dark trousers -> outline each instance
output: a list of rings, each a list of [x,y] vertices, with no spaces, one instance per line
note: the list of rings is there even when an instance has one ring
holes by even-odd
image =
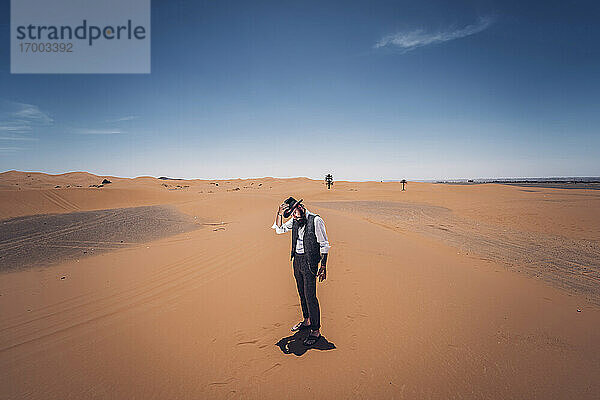
[[[303,316],[305,318],[310,318],[311,326],[312,331],[320,329],[320,310],[318,301],[316,295],[316,274],[318,269],[318,265],[313,267],[309,266],[308,259],[305,254],[295,254],[293,262],[294,276],[296,280],[298,292],[301,304]]]

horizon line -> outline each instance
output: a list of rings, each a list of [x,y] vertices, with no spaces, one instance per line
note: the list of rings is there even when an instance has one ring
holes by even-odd
[[[438,182],[445,182],[466,181],[471,180],[475,181],[506,180],[513,180],[570,179],[596,179],[600,180],[600,176],[592,175],[550,175],[546,176],[515,176],[509,177],[505,176],[489,177],[471,177],[449,178],[391,178],[387,179],[383,178],[375,179],[345,179],[341,178],[336,181],[341,182],[399,182],[403,179],[413,182],[421,182],[425,183]],[[172,177],[165,175],[156,176],[150,175],[124,176],[108,174],[100,174],[84,170],[60,172],[61,173],[53,173],[41,171],[24,171],[12,169],[0,172],[2,174],[10,172],[29,173],[41,173],[47,175],[54,176],[63,175],[71,173],[86,173],[100,177],[111,177],[125,179],[132,179],[148,177],[153,178],[167,177],[168,179],[187,180],[240,180],[263,179],[269,178],[274,179],[306,179],[319,181],[323,178],[316,178],[305,176],[259,176],[243,177],[211,178],[200,177],[186,178]]]

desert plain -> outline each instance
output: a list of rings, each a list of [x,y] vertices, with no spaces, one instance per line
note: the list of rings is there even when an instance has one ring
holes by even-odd
[[[329,191],[321,181],[303,178],[283,179],[180,180],[143,177],[129,179],[78,172],[55,175],[11,170],[0,175],[0,399],[348,399],[600,399],[600,190],[510,186],[497,184],[460,185],[408,182],[405,192],[399,182],[336,182]],[[271,228],[278,205],[289,196],[303,199],[308,209],[324,218],[331,247],[326,280],[316,286],[322,313],[322,339],[312,348],[306,348],[290,328],[302,317],[289,255],[290,235],[276,235]]]

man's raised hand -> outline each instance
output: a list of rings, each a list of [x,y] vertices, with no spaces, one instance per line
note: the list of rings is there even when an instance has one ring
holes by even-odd
[[[278,211],[279,214],[282,214],[285,210],[289,208],[289,205],[286,203],[284,203],[280,205]]]

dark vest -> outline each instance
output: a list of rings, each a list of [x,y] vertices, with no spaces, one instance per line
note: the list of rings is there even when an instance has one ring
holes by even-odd
[[[321,259],[320,248],[315,232],[314,218],[318,215],[312,214],[307,215],[307,220],[304,231],[303,243],[305,254],[308,258],[309,264],[311,266],[316,266]],[[299,224],[294,218],[292,228],[292,238],[291,259],[293,259],[295,255],[296,244],[298,238]]]

